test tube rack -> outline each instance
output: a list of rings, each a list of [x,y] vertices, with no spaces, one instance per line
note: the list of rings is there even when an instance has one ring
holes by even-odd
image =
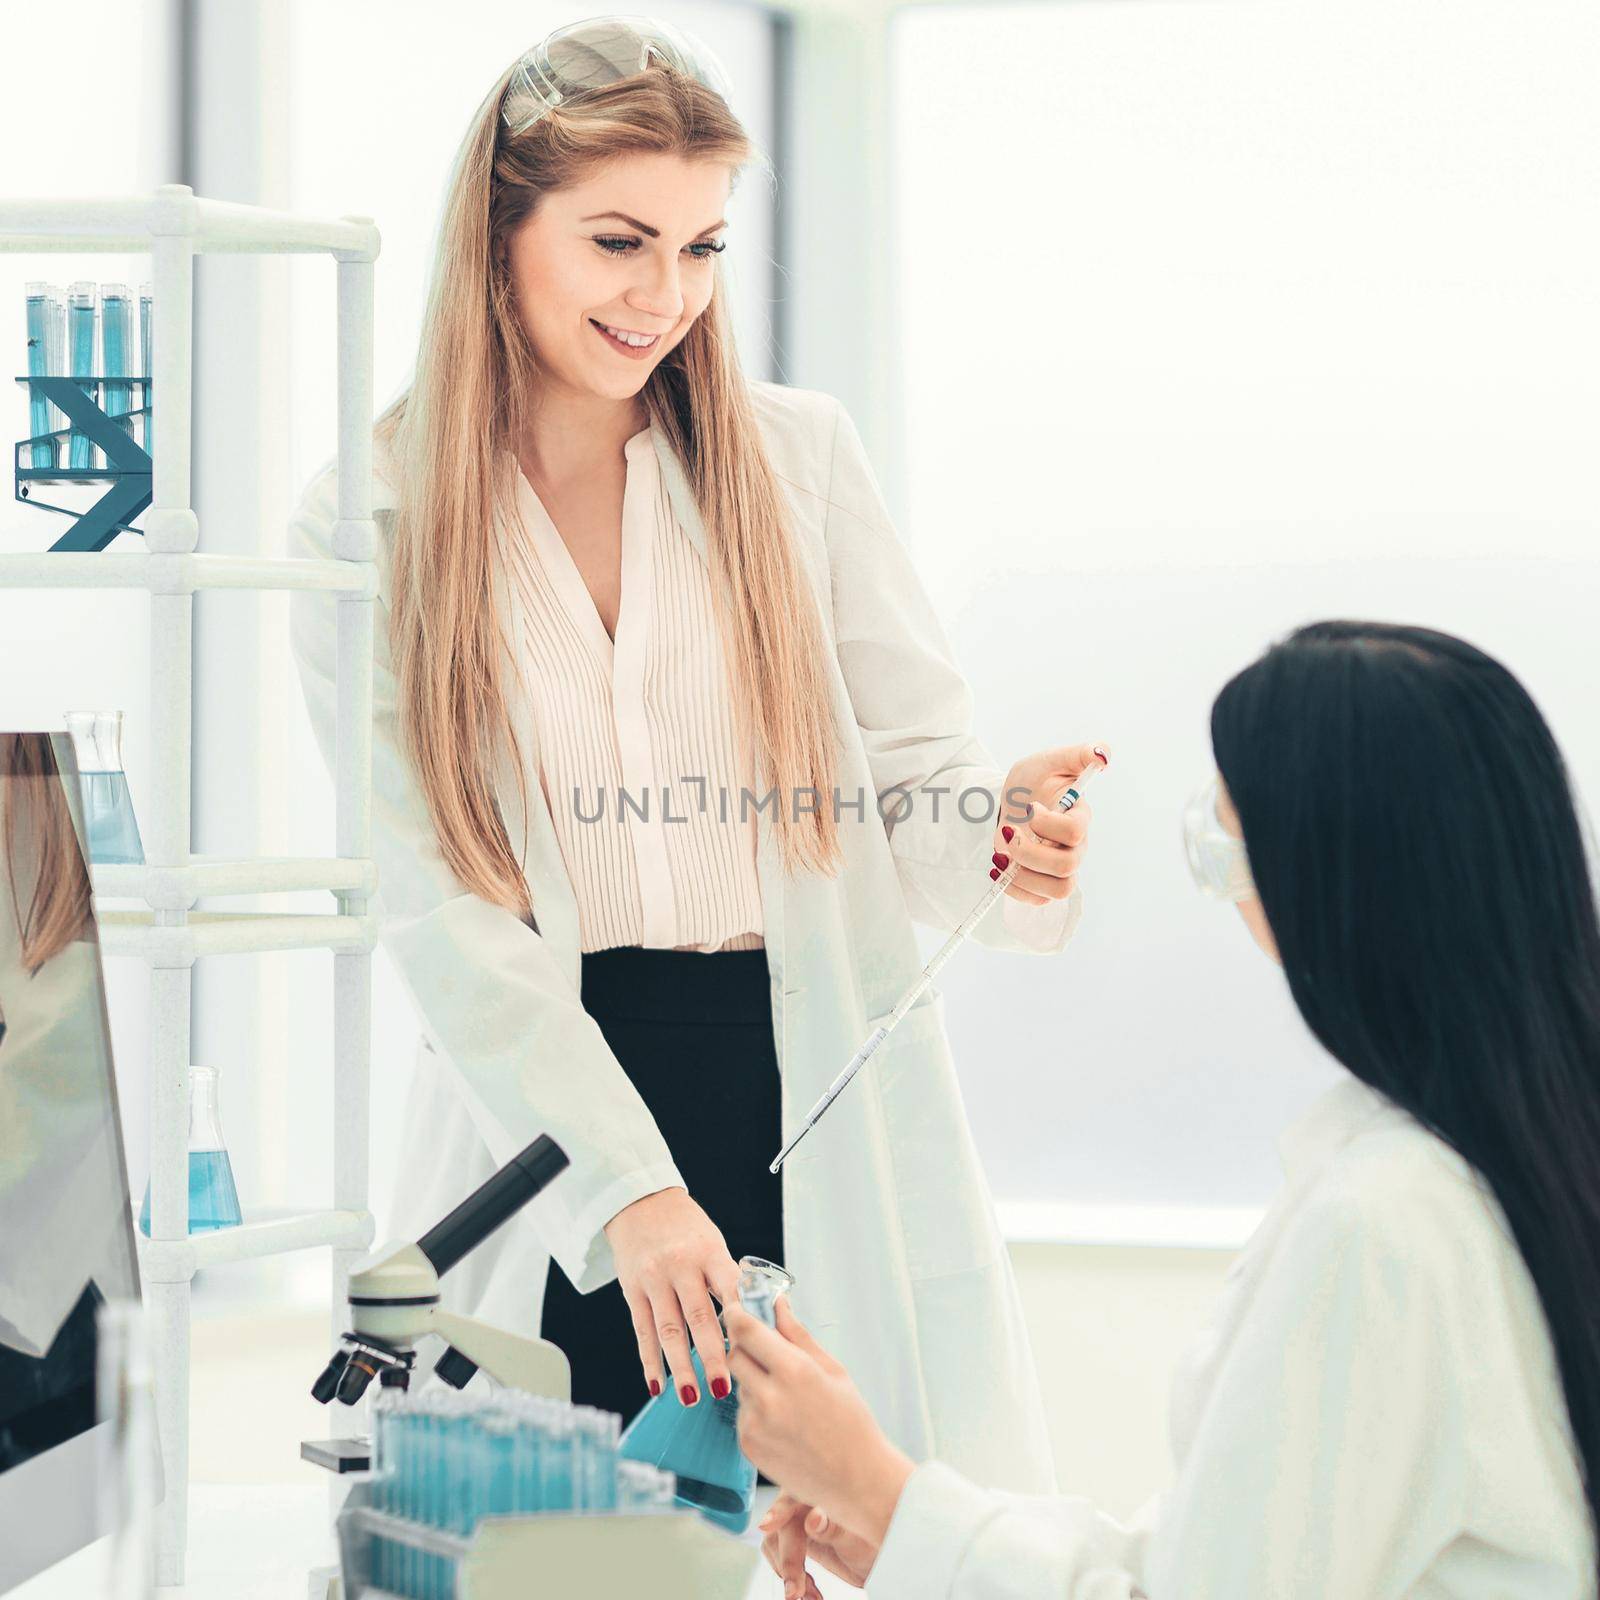
[[[151,380],[139,377],[103,377],[18,376],[14,381],[28,387],[30,397],[43,396],[67,417],[71,426],[17,442],[14,463],[15,498],[37,508],[76,518],[72,528],[49,547],[51,552],[99,552],[121,532],[141,532],[131,524],[152,501],[152,458],[120,422],[136,416],[149,416]],[[73,433],[84,435],[106,455],[106,467],[32,467],[33,445],[48,444],[61,460]],[[84,512],[42,502],[31,494],[30,484],[66,482],[77,484],[109,483],[100,500]],[[99,400],[112,384],[124,386],[141,404],[114,417],[104,409]]]
[[[0,553],[0,587],[143,589],[150,605],[151,782],[142,808],[146,865],[95,868],[92,873],[102,953],[144,960],[150,980],[151,1238],[139,1238],[166,1490],[157,1518],[157,1583],[183,1584],[187,1537],[191,1281],[198,1269],[318,1247],[331,1249],[330,1338],[343,1332],[348,1271],[372,1244],[374,1225],[368,1202],[371,963],[377,923],[368,906],[377,884],[370,846],[374,602],[377,591],[371,494],[374,270],[380,234],[369,218],[321,219],[198,197],[187,185],[165,185],[147,197],[0,200],[0,251],[19,253],[150,253],[160,321],[154,331],[152,384],[162,396],[163,439],[152,465],[152,496],[142,551]],[[331,255],[336,264],[339,517],[331,560],[204,553],[191,497],[192,360],[195,257],[204,252]],[[191,854],[192,636],[194,594],[207,589],[317,592],[337,607],[338,696],[334,856],[328,858],[217,860]],[[194,962],[221,956],[286,950],[326,950],[333,957],[333,1164],[328,1205],[310,1210],[250,1213],[240,1227],[189,1236],[187,1183],[191,981]],[[200,912],[193,908],[206,896],[257,896],[322,889],[336,897],[332,913]],[[134,910],[101,908],[107,899],[143,902]],[[71,395],[56,400],[72,416]]]
[[[471,1536],[458,1536],[392,1516],[373,1507],[371,1478],[356,1481],[338,1519],[344,1600],[378,1600],[388,1592],[371,1585],[372,1545],[378,1538],[444,1558],[454,1566],[455,1594],[473,1600],[526,1600],[531,1593],[553,1596],[649,1595],[652,1600],[743,1600],[760,1555],[757,1545],[718,1532],[693,1511],[639,1514],[582,1512],[485,1517]]]

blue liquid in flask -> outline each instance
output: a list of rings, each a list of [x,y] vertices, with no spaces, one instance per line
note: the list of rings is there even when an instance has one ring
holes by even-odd
[[[189,1233],[194,1234],[240,1225],[243,1220],[228,1152],[224,1150],[189,1151]],[[151,1193],[148,1182],[139,1218],[140,1229],[147,1237],[150,1232]]]
[[[740,1448],[737,1435],[738,1387],[720,1401],[711,1396],[699,1352],[690,1352],[701,1401],[685,1408],[672,1384],[644,1407],[622,1436],[618,1451],[624,1458],[642,1462],[676,1475],[676,1501],[699,1511],[707,1519],[733,1533],[742,1534],[749,1524],[758,1475]],[[747,1312],[774,1326],[774,1300],[794,1279],[782,1268],[754,1257],[741,1258],[740,1301]]]
[[[649,1402],[623,1434],[619,1449],[623,1457],[673,1472],[677,1482],[676,1499],[734,1534],[744,1533],[749,1524],[756,1481],[756,1470],[740,1450],[737,1437],[738,1387],[721,1400],[711,1397],[699,1353],[690,1354],[701,1399],[694,1407],[684,1407],[673,1385]]]
[[[142,865],[145,858],[125,772],[119,771],[83,771],[81,777],[85,811],[85,824],[92,862],[99,864]]]
[[[190,1113],[188,1163],[189,1208],[188,1230],[191,1235],[240,1225],[243,1219],[229,1156],[222,1137],[218,1109],[218,1074],[215,1068],[191,1067]],[[138,1224],[147,1237],[150,1233],[151,1191],[147,1182]]]

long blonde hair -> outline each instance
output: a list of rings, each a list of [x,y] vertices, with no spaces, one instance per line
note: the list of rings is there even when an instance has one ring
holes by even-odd
[[[547,194],[581,180],[608,160],[641,151],[728,162],[736,171],[752,158],[752,143],[721,97],[681,74],[654,67],[545,116],[519,137],[506,134],[500,112],[509,69],[481,105],[461,149],[448,190],[413,384],[378,420],[378,434],[398,463],[392,553],[390,638],[405,747],[418,772],[446,861],[467,889],[532,921],[527,888],[494,798],[493,759],[508,752],[527,812],[526,786],[507,699],[515,671],[493,606],[496,522],[512,513],[514,442],[527,438],[540,372],[514,302],[503,244]],[[710,304],[648,379],[641,399],[682,462],[705,527],[716,610],[739,728],[778,801],[775,824],[785,869],[833,872],[841,856],[832,804],[838,750],[820,619],[789,530],[781,488],[764,447],[732,339],[720,264]],[[787,798],[809,787],[819,802],[800,816]]]
[[[22,964],[31,977],[74,940],[94,937],[90,880],[49,736],[43,733],[0,734],[0,844],[5,881],[0,897],[8,901],[20,935]],[[19,856],[24,874],[33,873],[31,889],[18,879]]]

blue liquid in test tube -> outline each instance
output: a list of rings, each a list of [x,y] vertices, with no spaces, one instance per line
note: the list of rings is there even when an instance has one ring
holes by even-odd
[[[97,285],[90,281],[77,281],[69,286],[67,314],[68,350],[71,377],[82,380],[92,379],[95,375]],[[89,435],[74,428],[69,436],[68,469],[91,469],[94,464],[94,448]],[[80,382],[84,393],[93,398],[96,386],[91,382]]]
[[[108,283],[102,287],[101,308],[101,324],[103,373],[108,380],[125,379],[133,374],[133,324],[132,305],[127,286],[121,283]],[[131,408],[131,386],[125,382],[107,381],[104,408],[108,416],[119,419],[119,427],[132,436],[132,421],[125,416]]]
[[[52,364],[53,344],[53,304],[48,283],[35,281],[26,284],[27,371],[29,376],[55,376]],[[34,437],[52,432],[52,408],[44,395],[30,387],[30,432]],[[30,451],[30,467],[46,469],[53,468],[57,465],[55,441],[45,440],[32,444]]]
[[[151,380],[153,376],[152,356],[153,344],[153,299],[152,286],[148,283],[139,285],[141,363],[140,372],[146,381],[142,388],[142,402],[144,406],[142,445],[147,454],[153,453],[153,409]]]

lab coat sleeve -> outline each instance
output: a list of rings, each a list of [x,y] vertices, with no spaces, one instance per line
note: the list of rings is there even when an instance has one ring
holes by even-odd
[[[653,1119],[542,936],[512,912],[467,891],[444,860],[425,798],[401,742],[397,721],[397,689],[388,646],[388,612],[379,597],[375,631],[372,762],[372,851],[377,865],[380,938],[410,994],[428,1039],[458,1074],[477,1125],[497,1162],[504,1163],[540,1134],[550,1134],[572,1163],[527,1212],[570,1281],[582,1292],[598,1287],[616,1275],[603,1226],[622,1208],[651,1193],[684,1185]],[[292,645],[316,739],[333,771],[336,723],[336,599],[307,592],[295,595],[291,615]],[[292,518],[289,543],[295,555],[329,558],[337,509],[337,476],[330,469],[313,481]]]
[[[1081,1497],[1021,1497],[984,1490],[936,1460],[919,1466],[907,1482],[867,1584],[872,1600],[1123,1600],[1140,1600],[1145,1595],[1136,1574],[1143,1531],[1136,1525],[1125,1529]]]
[[[919,922],[944,931],[952,931],[988,889],[995,831],[1006,806],[1001,790],[1006,774],[973,732],[973,698],[913,564],[896,533],[857,429],[838,402],[829,477],[826,524],[836,648],[910,915]],[[1001,916],[981,919],[971,937],[999,949],[1048,953],[1062,950],[1081,917],[1081,892],[1076,887],[1067,898],[1035,906],[1005,896]]]
[[[979,1489],[942,1467],[921,1467],[908,1483],[869,1583],[873,1600],[942,1597],[946,1600],[1124,1600],[1273,1600],[1284,1595],[1396,1596],[1410,1591],[1415,1572],[1465,1524],[1464,1473],[1439,1481],[1438,1462],[1467,1460],[1467,1446],[1450,1390],[1455,1362],[1438,1284],[1419,1250],[1391,1234],[1392,1224],[1365,1205],[1338,1198],[1309,1210],[1279,1241],[1248,1315],[1211,1390],[1175,1484],[1162,1499],[1144,1539],[1118,1540],[1112,1524],[1080,1501],[1018,1503]]]

